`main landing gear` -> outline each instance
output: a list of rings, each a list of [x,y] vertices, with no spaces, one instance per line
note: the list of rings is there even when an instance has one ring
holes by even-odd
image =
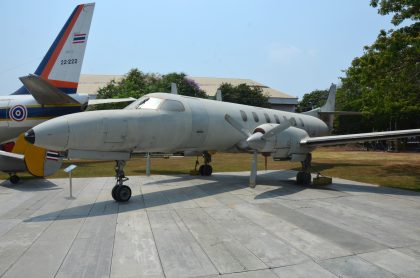
[[[115,201],[120,202],[127,202],[131,197],[132,192],[131,191],[130,187],[127,186],[122,184],[130,178],[125,177],[124,171],[123,169],[125,165],[125,161],[120,160],[116,162],[115,170],[116,174],[116,179],[117,181],[115,186],[113,187],[112,192],[112,196]]]
[[[204,152],[203,153],[204,165],[202,165],[200,166],[198,171],[201,176],[211,176],[213,170],[211,165],[208,164],[211,163],[211,154],[210,154],[206,151]]]
[[[301,162],[302,166],[302,170],[297,173],[296,180],[297,184],[302,185],[310,185],[312,180],[311,174],[310,171],[312,157],[311,153],[308,153],[306,156],[305,160]]]

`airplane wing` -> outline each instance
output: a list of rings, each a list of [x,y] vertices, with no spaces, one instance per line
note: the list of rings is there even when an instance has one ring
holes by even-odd
[[[354,142],[363,142],[379,140],[385,140],[415,136],[420,136],[420,129],[412,129],[410,130],[404,130],[394,131],[380,132],[364,133],[345,135],[330,136],[316,137],[311,137],[303,139],[300,142],[301,145],[312,146],[317,146],[336,145],[349,143]]]
[[[126,98],[110,99],[89,99],[88,103],[89,107],[91,105],[105,104],[112,103],[129,102],[132,102],[136,100],[135,98],[129,97],[130,98]]]
[[[26,171],[26,166],[24,160],[24,155],[18,154],[2,151],[0,151],[0,171],[6,172],[9,173],[21,172]]]
[[[29,74],[28,76],[21,77],[19,78],[24,85],[32,95],[39,104],[43,105],[66,104],[79,104],[79,102],[57,88],[41,77],[33,74]]]

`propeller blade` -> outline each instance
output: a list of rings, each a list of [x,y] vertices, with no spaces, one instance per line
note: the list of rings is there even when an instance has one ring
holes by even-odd
[[[280,124],[263,135],[263,136],[260,138],[264,140],[269,138],[286,129],[290,127],[292,123],[289,121],[287,121]]]
[[[231,117],[230,115],[226,114],[225,115],[225,119],[228,123],[242,134],[247,138],[251,136],[251,134],[249,130],[248,130],[238,122]]]
[[[256,184],[257,168],[257,160],[258,152],[255,150],[254,149],[252,162],[251,166],[250,181],[250,186],[251,188],[255,188]]]

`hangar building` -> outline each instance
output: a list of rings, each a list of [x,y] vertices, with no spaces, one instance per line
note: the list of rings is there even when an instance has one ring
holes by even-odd
[[[253,87],[258,87],[262,89],[263,93],[269,96],[269,101],[273,109],[288,111],[294,111],[297,104],[297,98],[289,95],[285,93],[249,79],[229,78],[198,77],[191,76],[186,77],[196,82],[198,86],[210,96],[214,96],[217,90],[222,83],[229,83],[235,86],[244,83]],[[78,93],[83,94],[88,94],[92,96],[96,95],[97,91],[112,80],[118,81],[122,79],[124,75],[102,75],[82,74],[80,77],[78,89]]]

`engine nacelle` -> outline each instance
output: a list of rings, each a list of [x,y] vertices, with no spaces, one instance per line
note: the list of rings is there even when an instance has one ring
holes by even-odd
[[[281,131],[276,134],[265,139],[261,137],[279,125],[277,124],[264,124],[259,126],[253,131],[253,135],[247,139],[249,147],[263,153],[272,153],[274,159],[291,159],[294,157],[300,157],[299,154],[305,154],[311,151],[311,149],[300,145],[300,141],[305,138],[309,136],[305,130],[297,128],[292,126],[285,129],[286,130]]]

